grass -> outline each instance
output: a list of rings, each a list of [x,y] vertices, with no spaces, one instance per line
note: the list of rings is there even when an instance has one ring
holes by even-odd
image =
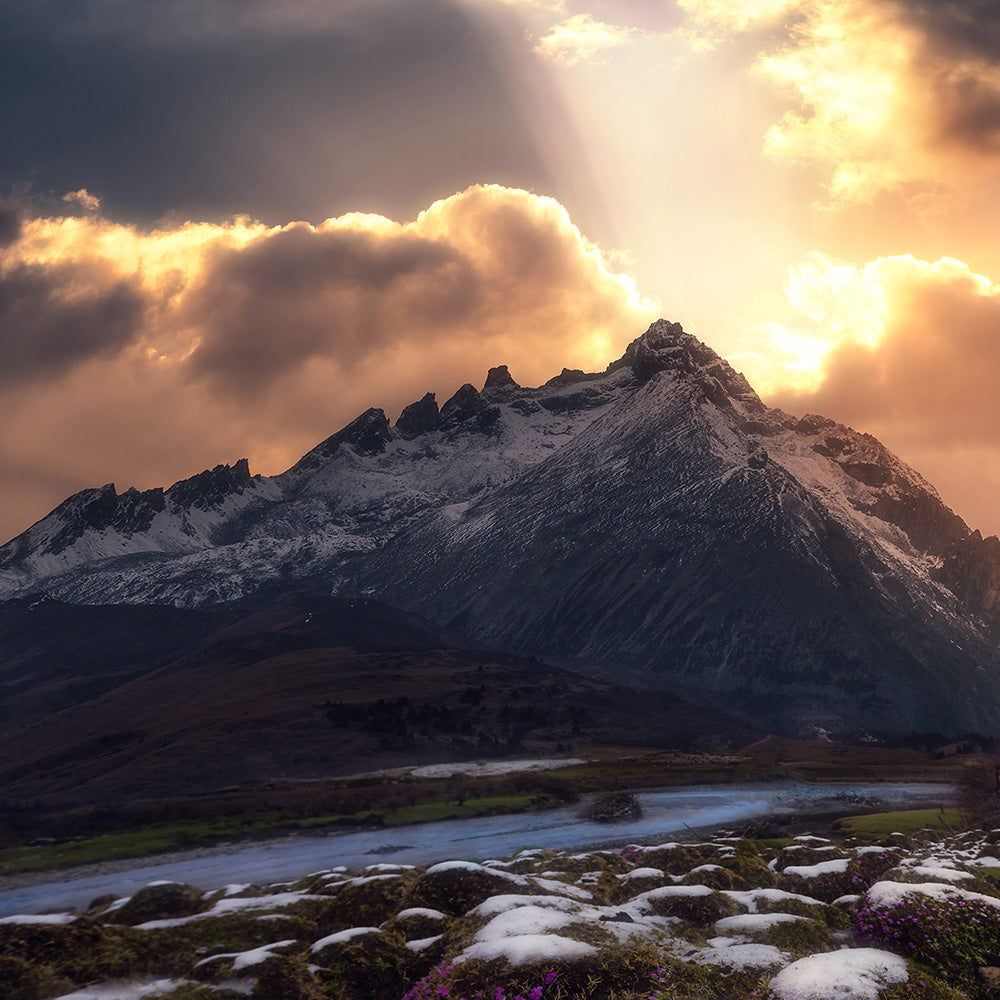
[[[920,829],[929,828],[937,833],[948,833],[963,826],[959,809],[931,809],[896,811],[846,817],[836,820],[833,825],[838,834],[866,839],[879,839],[896,832],[909,836]]]
[[[398,775],[392,780],[369,778],[330,779],[310,784],[269,782],[264,789],[226,789],[226,794],[130,805],[105,818],[97,807],[47,817],[3,836],[6,846],[0,848],[0,875],[51,870],[99,862],[140,857],[231,840],[318,830],[340,826],[399,826],[414,823],[531,811],[565,803],[590,792],[777,777],[780,771],[771,760],[708,754],[689,754],[646,747],[598,746],[577,746],[574,751],[589,761],[565,768],[495,777],[420,779]],[[837,825],[840,834],[875,838],[897,830],[907,834],[924,825],[943,831],[935,809],[848,818]],[[70,830],[83,830],[87,839],[32,846],[24,842],[41,834],[64,838]],[[957,826],[957,813],[943,813],[950,826]],[[797,760],[805,755],[802,747],[795,746]]]
[[[373,824],[389,827],[442,820],[530,811],[558,804],[554,797],[524,794],[520,795],[499,795],[465,800],[460,806],[456,801],[433,800],[381,812],[366,811],[354,814],[331,815],[290,820],[275,813],[267,813],[252,817],[231,817],[152,826],[137,830],[109,833],[96,837],[59,844],[13,847],[0,850],[0,875],[34,871],[44,871],[121,859],[135,858],[208,844],[229,838],[280,834],[298,830],[313,830],[331,826]]]

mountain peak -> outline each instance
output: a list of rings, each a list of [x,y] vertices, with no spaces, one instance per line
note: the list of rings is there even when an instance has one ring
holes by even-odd
[[[746,378],[713,350],[696,337],[686,332],[680,324],[658,318],[644,333],[629,344],[623,356],[608,366],[608,373],[629,366],[640,381],[647,381],[661,371],[673,371],[696,379],[707,397],[719,406],[729,408],[735,399],[751,412],[762,413],[766,408]]]
[[[368,409],[344,427],[326,439],[301,458],[290,471],[300,471],[317,467],[326,459],[332,457],[344,444],[349,445],[360,455],[374,455],[383,453],[388,442],[392,440],[392,435],[384,409],[372,407]]]
[[[500,415],[499,408],[490,405],[484,397],[471,384],[466,383],[445,403],[440,412],[440,424],[443,429],[459,428],[486,431],[493,427]]]
[[[412,438],[436,430],[439,424],[439,409],[434,392],[428,392],[418,401],[406,406],[395,423],[396,430],[405,438]]]
[[[508,387],[509,388],[521,388],[509,373],[508,365],[504,364],[489,369],[483,390]]]
[[[166,495],[174,504],[185,507],[194,506],[204,509],[216,506],[232,493],[241,493],[253,483],[247,458],[242,458],[233,465],[222,464],[176,483],[167,490]]]

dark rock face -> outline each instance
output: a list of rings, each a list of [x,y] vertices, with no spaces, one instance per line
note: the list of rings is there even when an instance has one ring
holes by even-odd
[[[600,378],[601,374],[593,374],[585,373],[579,369],[568,369],[564,367],[559,375],[552,378],[545,383],[545,387],[561,387],[588,381],[592,381]]]
[[[995,536],[984,538],[977,529],[967,537],[954,542],[936,576],[958,596],[968,603],[975,611],[991,620],[1000,619],[1000,540]]]
[[[412,438],[436,430],[439,424],[439,409],[434,393],[429,392],[420,400],[405,407],[396,422],[395,429],[405,438]]]
[[[393,438],[385,412],[379,408],[369,408],[353,421],[318,445],[304,456],[292,469],[298,470],[318,467],[325,460],[334,456],[343,444],[350,445],[359,455],[375,455],[384,453],[386,444]]]
[[[487,431],[495,425],[500,415],[499,408],[490,405],[471,384],[466,383],[442,406],[440,414],[440,425],[442,429],[449,430],[460,426],[464,429]]]
[[[57,555],[90,530],[97,532],[113,529],[128,535],[148,530],[156,513],[165,508],[164,491],[160,488],[140,492],[133,488],[118,496],[114,484],[108,484],[98,489],[84,490],[67,499],[56,510],[63,518],[63,527],[51,541],[49,551]]]
[[[208,509],[217,506],[233,493],[241,493],[252,485],[252,478],[249,471],[248,461],[244,457],[231,466],[222,464],[179,482],[170,487],[166,495],[171,502],[180,506]]]
[[[501,365],[489,369],[484,386],[484,391],[491,388],[495,389],[508,387],[513,388],[519,388],[518,384],[510,374],[507,365]]]

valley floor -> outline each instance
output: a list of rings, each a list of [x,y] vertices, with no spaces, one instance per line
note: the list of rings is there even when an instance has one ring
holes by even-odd
[[[65,996],[78,1000],[235,1000],[246,995],[263,1000],[584,1000],[835,1000],[987,1000],[993,967],[1000,964],[1000,829],[942,835],[912,826],[928,815],[897,814],[857,819],[850,835],[756,838],[723,832],[700,838],[579,851],[524,848],[507,857],[475,862],[456,859],[425,866],[378,862],[355,868],[331,866],[290,882],[257,885],[239,881],[208,891],[178,882],[158,880],[127,895],[107,893],[79,912],[0,917],[0,979],[18,1000]],[[872,836],[884,824],[901,827],[893,832]]]

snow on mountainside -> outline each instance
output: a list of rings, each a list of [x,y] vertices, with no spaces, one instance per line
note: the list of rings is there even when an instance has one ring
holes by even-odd
[[[565,371],[538,390],[520,389],[502,366],[491,370],[482,394],[466,384],[439,410],[432,394],[407,409],[391,429],[383,411],[372,408],[308,453],[286,472],[274,477],[249,476],[246,460],[206,472],[164,490],[115,492],[113,485],[78,493],[0,550],[0,599],[43,589],[63,599],[92,603],[169,603],[189,607],[236,598],[254,590],[265,580],[333,572],[335,583],[349,579],[335,569],[352,556],[380,545],[419,511],[459,503],[545,459],[621,395],[624,373],[590,386],[584,374]]]
[[[369,410],[275,478],[251,477],[245,463],[217,468],[162,491],[115,493],[112,487],[78,493],[0,551],[0,598],[43,589],[62,599],[86,603],[151,602],[193,606],[239,597],[266,583],[291,586],[296,578],[322,576],[336,592],[366,591],[493,644],[528,652],[597,662],[614,671],[638,670],[650,683],[674,684],[779,724],[853,724],[885,729],[1000,729],[1000,662],[995,635],[1000,588],[1000,540],[982,538],[945,506],[931,486],[871,437],[812,414],[800,419],[765,406],[742,375],[676,324],[660,320],[601,374],[566,371],[535,390],[518,386],[505,367],[492,369],[481,392],[466,384],[440,408],[431,394],[406,408],[392,427],[381,410]]]

